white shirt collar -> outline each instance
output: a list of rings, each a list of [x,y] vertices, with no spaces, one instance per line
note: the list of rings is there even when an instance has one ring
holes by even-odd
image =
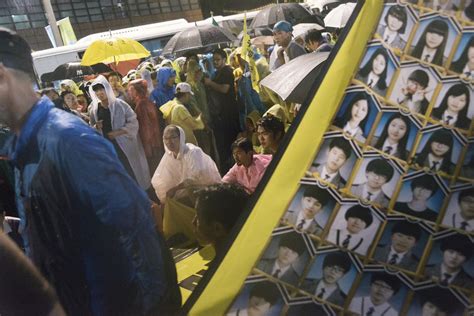
[[[436,49],[431,49],[426,46],[425,45],[422,53],[420,57],[421,60],[424,61],[431,63],[433,60],[436,53]]]
[[[322,299],[326,299],[337,289],[337,285],[335,284],[326,284],[324,281],[324,279],[320,279],[322,280],[318,283],[318,285],[314,294],[315,296],[319,295],[322,289],[324,288],[325,291],[322,297]]]
[[[467,75],[471,77],[471,78],[474,77],[474,69],[470,69],[468,64],[466,64],[464,68],[462,73],[465,75]]]
[[[456,228],[461,228],[462,223],[466,221],[467,225],[465,230],[469,232],[470,232],[474,231],[474,219],[466,220],[464,220],[460,213],[453,213],[452,216],[452,226]]]
[[[444,273],[447,273],[451,275],[450,279],[448,281],[449,284],[454,280],[461,270],[461,269],[453,273],[448,273],[445,268],[443,262],[441,265],[441,274],[440,276],[442,281],[444,278]]]
[[[371,71],[368,76],[367,81],[367,85],[370,87],[374,87],[377,83],[378,82],[380,77],[375,74]]]
[[[354,137],[358,131],[359,130],[359,126],[358,126],[355,128],[351,128],[349,122],[347,122],[343,129],[343,131],[349,134],[350,134],[350,136]]]
[[[321,174],[321,178],[326,181],[331,182],[336,176],[338,172],[333,173],[329,173],[326,167],[327,166],[323,166],[323,168]],[[325,176],[327,175],[328,177]]]
[[[398,33],[398,32],[390,30],[388,26],[388,24],[385,28],[385,29],[382,40],[388,44],[391,44],[394,40]]]
[[[388,154],[392,155],[397,151],[398,143],[393,145],[389,143],[388,139],[386,139],[383,145],[382,150],[384,153],[389,145],[391,148],[390,152]]]
[[[362,196],[361,196],[362,198],[367,200],[368,195],[369,191],[367,185],[367,183],[365,183],[363,187]],[[377,195],[379,195],[381,191],[381,189],[377,190],[379,191],[374,192],[370,192],[371,196],[370,202],[371,201],[373,201]]]
[[[381,315],[386,311],[391,309],[391,305],[387,302],[384,303],[376,306],[372,303],[370,296],[368,296],[363,298],[364,302],[364,313],[367,313],[368,311],[371,307],[374,308],[374,312],[373,315]]]
[[[450,115],[449,126],[454,126],[457,121],[458,117],[458,114],[452,115],[454,114],[448,114],[445,110],[442,116],[442,120],[445,125],[448,118]]]
[[[436,171],[439,171],[443,161],[443,159],[442,159],[438,161],[437,161],[434,159],[432,154],[430,152],[428,155],[429,166],[428,166],[431,170],[431,166],[432,168],[434,162],[437,162],[436,169],[435,167]]]
[[[275,262],[272,271],[272,275],[274,275],[277,270],[281,270],[280,271],[278,275],[279,279],[291,266],[291,264],[284,268],[283,268],[278,265],[278,260],[275,260]]]
[[[297,227],[301,222],[303,219],[305,222],[302,228],[304,231],[308,229],[314,219],[308,219],[304,218],[303,211],[302,209],[298,214],[296,223],[295,224]]]
[[[403,257],[407,254],[408,251],[400,253],[395,251],[391,246],[388,258],[388,261],[390,261],[393,255],[396,254],[397,256],[396,263],[398,264],[402,261]]]

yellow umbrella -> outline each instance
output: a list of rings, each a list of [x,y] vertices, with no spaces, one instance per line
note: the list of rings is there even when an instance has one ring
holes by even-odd
[[[99,63],[103,63],[107,64],[111,63],[143,58],[150,56],[150,52],[138,42],[134,40],[126,38],[110,38],[95,41],[87,48],[82,59],[81,64],[87,66]]]

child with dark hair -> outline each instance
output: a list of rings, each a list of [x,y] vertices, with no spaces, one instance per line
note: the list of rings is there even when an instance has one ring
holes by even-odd
[[[418,218],[433,221],[437,221],[438,213],[434,211],[427,206],[429,199],[437,192],[438,186],[434,178],[428,175],[423,175],[412,180],[410,185],[412,193],[412,199],[408,202],[397,202],[394,207],[395,210]]]
[[[351,269],[351,260],[347,253],[343,252],[335,252],[327,254],[323,261],[322,277],[318,279],[305,279],[302,288],[308,292],[312,293],[318,298],[340,306],[344,305],[346,295],[339,286],[338,281],[344,277]]]
[[[430,316],[455,315],[457,307],[455,302],[452,298],[452,293],[448,289],[444,289],[439,287],[435,287],[425,290],[420,293],[420,304],[421,316]]]
[[[374,136],[371,141],[371,145],[375,148],[380,150],[387,154],[401,159],[406,160],[408,155],[407,146],[408,139],[410,132],[410,119],[405,115],[398,113],[396,113],[391,115],[387,121],[383,130],[379,138]]]
[[[420,69],[416,69],[410,73],[406,83],[401,90],[402,97],[397,99],[397,102],[411,110],[412,112],[424,114],[428,108],[429,102],[426,98],[426,88],[428,87],[430,79],[426,71]]]
[[[226,314],[230,316],[263,315],[267,315],[271,308],[277,303],[280,298],[280,293],[276,285],[267,281],[256,283],[250,290],[249,299],[248,303],[247,308],[243,309],[238,309],[235,311]]]
[[[467,116],[468,110],[470,103],[470,91],[467,85],[460,83],[454,85],[449,88],[438,107],[433,110],[431,116],[436,119],[451,127],[455,127],[463,129],[469,129],[472,121]]]
[[[275,154],[278,149],[279,145],[285,134],[284,123],[276,117],[272,116],[264,116],[257,124],[257,132],[259,141],[263,149],[263,153]]]
[[[314,185],[309,185],[305,187],[301,201],[301,207],[296,211],[292,210],[288,210],[285,219],[290,225],[295,225],[297,229],[307,233],[316,234],[316,235],[322,233],[323,228],[315,219],[316,215],[320,213],[324,207],[330,201],[330,195],[327,190],[326,190]]]
[[[314,29],[312,29],[307,32],[304,39],[306,48],[310,51],[313,52],[329,52],[332,50],[333,46],[327,43],[324,37],[323,36],[321,31]]]
[[[382,47],[378,47],[373,53],[365,65],[361,67],[356,77],[356,79],[361,81],[368,85],[373,91],[383,96],[386,94],[387,88],[387,71],[389,59],[386,50]]]
[[[365,127],[370,113],[370,108],[368,98],[368,94],[360,92],[353,96],[345,112],[341,117],[337,117],[334,124],[341,129],[350,136],[361,142],[365,142],[366,138],[364,134]]]
[[[413,57],[418,58],[426,62],[442,66],[444,62],[444,53],[449,33],[449,29],[448,24],[444,21],[440,19],[435,19],[428,24],[411,53]]]
[[[458,195],[457,201],[458,207],[449,207],[443,220],[443,224],[456,228],[469,232],[474,232],[474,188],[471,188],[461,191]]]
[[[442,171],[447,173],[451,173],[455,167],[451,161],[454,140],[450,132],[445,130],[437,130],[432,134],[422,150],[416,157],[415,160],[416,164],[422,167],[426,167],[435,172]]]
[[[317,175],[324,180],[337,186],[338,188],[342,186],[346,183],[345,179],[341,176],[340,171],[342,167],[351,156],[352,152],[352,148],[350,143],[345,138],[339,137],[331,140],[328,151],[326,157],[326,161],[320,164],[318,163],[313,163],[308,172],[310,177],[314,177]]]
[[[359,184],[352,185],[351,192],[355,195],[370,202],[374,202],[379,204],[384,207],[388,207],[389,200],[382,190],[382,186],[387,183],[391,180],[394,174],[394,170],[392,166],[386,160],[379,158],[370,161],[367,165],[365,172],[365,174],[367,181]]]
[[[405,33],[406,28],[407,24],[407,16],[406,9],[399,5],[392,5],[388,10],[384,18],[385,25],[379,24],[377,29],[377,33],[382,36],[382,40],[389,45],[394,48],[398,49],[403,50],[407,42],[401,38],[401,35]]]
[[[450,68],[454,71],[461,74],[469,79],[474,79],[474,36],[471,36],[468,42],[458,59],[452,63]]]

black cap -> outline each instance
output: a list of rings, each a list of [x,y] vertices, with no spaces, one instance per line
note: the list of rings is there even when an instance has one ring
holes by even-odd
[[[473,244],[467,236],[457,234],[448,237],[442,240],[440,246],[441,251],[452,250],[453,250],[460,253],[464,256],[465,256],[467,261],[472,255],[473,253]]]
[[[13,69],[20,70],[34,76],[33,63],[31,53],[31,49],[28,43],[19,35],[13,31],[6,28],[0,27],[0,62],[5,66]]]
[[[306,249],[306,247],[301,235],[295,232],[291,232],[282,236],[279,243],[280,248],[281,246],[286,247],[298,253],[298,255],[299,255],[303,254]]]
[[[404,221],[399,221],[393,226],[391,232],[393,233],[391,234],[400,233],[404,235],[414,237],[417,241],[420,239],[421,233],[421,229],[418,224],[408,222]]]
[[[359,205],[355,205],[348,209],[346,213],[345,214],[345,218],[347,221],[350,217],[357,218],[358,218],[362,220],[366,223],[366,227],[370,226],[373,221],[373,217],[371,211],[367,208],[363,207]]]

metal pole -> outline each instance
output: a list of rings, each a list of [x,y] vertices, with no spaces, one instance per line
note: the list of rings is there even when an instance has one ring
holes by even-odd
[[[43,6],[45,10],[45,14],[52,31],[55,41],[57,46],[64,46],[60,33],[54,13],[50,0],[42,0]]]

